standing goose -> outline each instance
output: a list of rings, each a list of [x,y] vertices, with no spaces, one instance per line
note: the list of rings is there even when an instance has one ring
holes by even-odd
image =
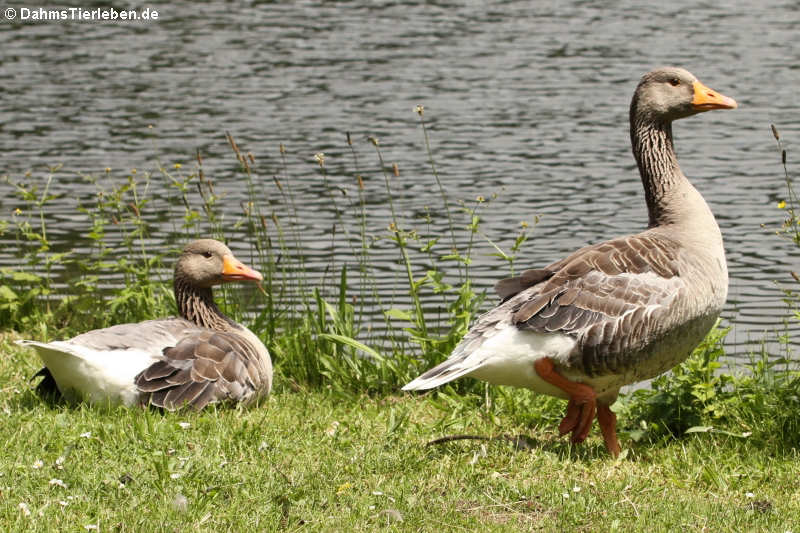
[[[708,88],[683,68],[657,68],[643,76],[635,91],[630,108],[630,131],[633,151],[643,183],[650,221],[646,231],[581,248],[562,260],[496,283],[495,289],[504,302],[480,317],[448,359],[406,385],[403,390],[429,389],[467,375],[492,383],[525,387],[544,394],[568,399],[566,415],[559,427],[560,434],[572,433],[572,443],[584,441],[596,414],[608,451],[615,457],[621,452],[616,433],[616,416],[610,409],[622,386],[654,377],[686,359],[715,323],[727,296],[728,276],[721,233],[709,206],[681,171],[673,147],[671,122],[708,110],[737,108],[735,101]]]
[[[17,342],[35,348],[45,366],[43,374],[52,376],[60,392],[67,397],[87,400],[91,403],[149,404],[170,410],[188,406],[198,410],[215,401],[247,402],[270,393],[272,378],[272,363],[266,347],[250,330],[224,315],[213,301],[212,286],[229,281],[261,281],[261,274],[238,261],[227,246],[215,240],[203,239],[189,243],[183,250],[176,264],[174,274],[174,291],[180,316],[121,325],[90,331],[68,340],[45,343],[27,340]]]

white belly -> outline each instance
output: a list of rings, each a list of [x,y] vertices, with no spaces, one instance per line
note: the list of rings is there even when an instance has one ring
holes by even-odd
[[[547,356],[555,363],[557,371],[569,380],[586,384],[592,387],[599,397],[607,396],[615,397],[620,387],[624,385],[625,378],[621,375],[607,375],[590,378],[566,366],[567,358],[577,344],[573,337],[558,333],[542,333],[521,330],[510,326],[485,341],[468,359],[485,360],[478,368],[466,375],[498,385],[507,385],[531,389],[536,392],[560,398],[569,399],[568,394],[561,389],[545,381],[539,376],[534,367],[535,361]]]
[[[56,382],[60,392],[66,397],[77,400],[86,400],[94,404],[104,403],[134,405],[138,402],[139,392],[134,383],[134,377],[158,359],[153,354],[136,349],[100,351],[74,345],[68,342],[58,341],[50,343],[40,343],[32,341],[24,341],[28,345],[34,347]]]

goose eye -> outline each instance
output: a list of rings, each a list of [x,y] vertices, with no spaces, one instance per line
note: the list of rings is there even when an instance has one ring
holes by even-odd
[[[202,255],[206,258],[211,258],[213,254],[209,251],[204,251]]]
[[[679,85],[680,84],[680,80],[676,78],[673,78],[669,80],[670,85],[674,86],[674,87]]]

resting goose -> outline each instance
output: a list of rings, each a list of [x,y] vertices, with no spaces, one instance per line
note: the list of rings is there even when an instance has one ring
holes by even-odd
[[[272,367],[269,353],[260,339],[248,329],[225,316],[213,301],[212,286],[229,281],[261,281],[261,274],[241,263],[223,243],[209,239],[190,242],[183,250],[176,264],[174,274],[174,291],[180,316],[121,325],[90,331],[68,340],[46,343],[28,340],[17,341],[36,350],[45,366],[43,374],[49,373],[64,396],[93,403],[106,403],[127,405],[148,404],[171,410],[187,406],[200,410],[210,403],[223,401],[247,402],[269,393],[272,380]]]
[[[726,300],[728,277],[721,233],[709,206],[680,170],[673,147],[671,122],[708,110],[737,108],[735,101],[704,86],[692,74],[681,68],[661,68],[645,74],[636,88],[630,107],[630,131],[633,151],[644,188],[649,217],[646,231],[581,248],[560,261],[496,283],[495,289],[504,302],[480,317],[448,359],[406,385],[403,390],[430,389],[466,375],[492,383],[522,387],[568,400],[566,415],[558,427],[561,435],[571,432],[572,443],[585,441],[596,414],[608,451],[616,457],[621,451],[616,434],[616,416],[610,409],[622,386],[654,377],[685,360],[713,326]]]

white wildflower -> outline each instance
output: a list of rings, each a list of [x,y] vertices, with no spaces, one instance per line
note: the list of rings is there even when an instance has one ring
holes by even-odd
[[[387,495],[381,491],[379,491],[375,490],[377,491],[372,491],[372,495],[377,496],[383,496],[385,497],[392,502],[393,502],[397,501],[391,496]]]
[[[183,429],[187,429],[192,425],[188,422],[179,422],[178,425]]]
[[[60,479],[54,478],[49,481],[49,485],[52,486],[57,486],[66,489],[67,485]]]
[[[19,502],[18,507],[24,516],[30,516],[31,512],[28,506],[25,502]]]
[[[487,456],[487,451],[485,445],[482,444],[479,450],[474,453],[472,458],[469,462],[470,465],[474,465],[477,464],[480,459]]]
[[[39,469],[43,467],[44,463],[41,459],[37,459],[32,465],[32,468],[35,469]]]
[[[333,437],[336,433],[340,424],[338,421],[333,421],[330,425],[325,431],[325,432],[328,436]]]
[[[188,498],[184,495],[178,492],[175,496],[172,502],[174,508],[180,511],[186,511],[188,507]]]

